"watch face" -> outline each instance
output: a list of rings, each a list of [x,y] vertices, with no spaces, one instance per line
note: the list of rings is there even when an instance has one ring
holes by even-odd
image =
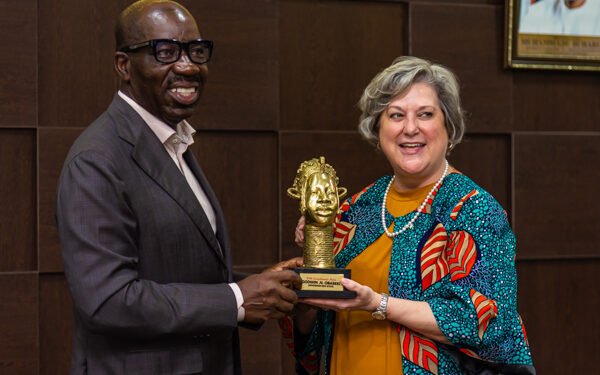
[[[385,320],[386,318],[385,313],[384,313],[381,311],[376,311],[372,313],[372,317],[375,319],[380,320]]]

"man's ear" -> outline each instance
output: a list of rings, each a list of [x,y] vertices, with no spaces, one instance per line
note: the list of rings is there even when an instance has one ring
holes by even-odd
[[[127,54],[123,52],[117,51],[114,58],[114,67],[121,81],[128,82],[130,81],[130,60]]]

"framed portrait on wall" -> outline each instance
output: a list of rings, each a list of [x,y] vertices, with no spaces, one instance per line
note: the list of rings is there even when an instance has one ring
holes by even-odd
[[[548,69],[569,70],[591,70],[600,71],[600,0],[506,0],[506,66],[514,68]]]

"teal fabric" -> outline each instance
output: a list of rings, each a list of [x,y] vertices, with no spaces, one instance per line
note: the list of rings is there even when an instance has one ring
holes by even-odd
[[[469,350],[483,360],[503,363],[533,365],[524,329],[517,311],[517,281],[514,261],[516,243],[505,212],[494,198],[470,179],[462,174],[455,173],[447,176],[434,199],[429,213],[422,213],[411,228],[395,238],[393,243],[389,279],[390,295],[398,298],[428,302],[441,330],[456,348]],[[438,224],[442,224],[450,238],[451,233],[465,232],[473,239],[476,250],[476,259],[468,275],[451,281],[451,274],[447,275],[423,290],[421,275],[421,250]],[[384,233],[381,223],[381,202],[391,176],[386,176],[375,182],[357,199],[353,196],[348,201],[339,221],[357,225],[354,237],[336,256],[336,266],[345,267],[359,254]],[[334,312],[321,312],[317,323],[304,348],[296,348],[297,357],[301,360],[303,353],[321,354],[320,348],[324,347],[326,373],[329,366],[335,316]],[[477,313],[471,294],[475,291],[495,302],[497,307],[497,316],[491,319],[481,339],[478,334],[479,328]],[[442,345],[437,345],[437,365],[439,374],[461,374],[458,366]],[[427,369],[403,357],[404,374],[431,374]],[[394,221],[396,229],[402,227],[414,216],[413,212],[397,218],[387,214],[387,225]],[[466,200],[454,220],[450,215],[461,199],[475,190],[479,193]]]

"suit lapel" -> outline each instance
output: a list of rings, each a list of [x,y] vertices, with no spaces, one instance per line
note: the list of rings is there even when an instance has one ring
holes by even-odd
[[[127,117],[126,121],[121,122],[122,126],[118,128],[119,136],[133,145],[132,157],[141,168],[160,186],[168,193],[189,216],[209,244],[212,250],[226,267],[226,263],[221,252],[215,235],[205,213],[182,173],[178,169],[169,155],[154,133],[141,118],[127,103],[117,96],[113,101],[112,108],[114,104],[120,114]]]
[[[208,181],[194,155],[189,148],[183,155],[186,162],[204,191],[215,213],[217,224],[217,237],[220,244],[222,252],[228,264],[231,263],[229,251],[230,246],[226,226],[223,212],[218,200]]]

